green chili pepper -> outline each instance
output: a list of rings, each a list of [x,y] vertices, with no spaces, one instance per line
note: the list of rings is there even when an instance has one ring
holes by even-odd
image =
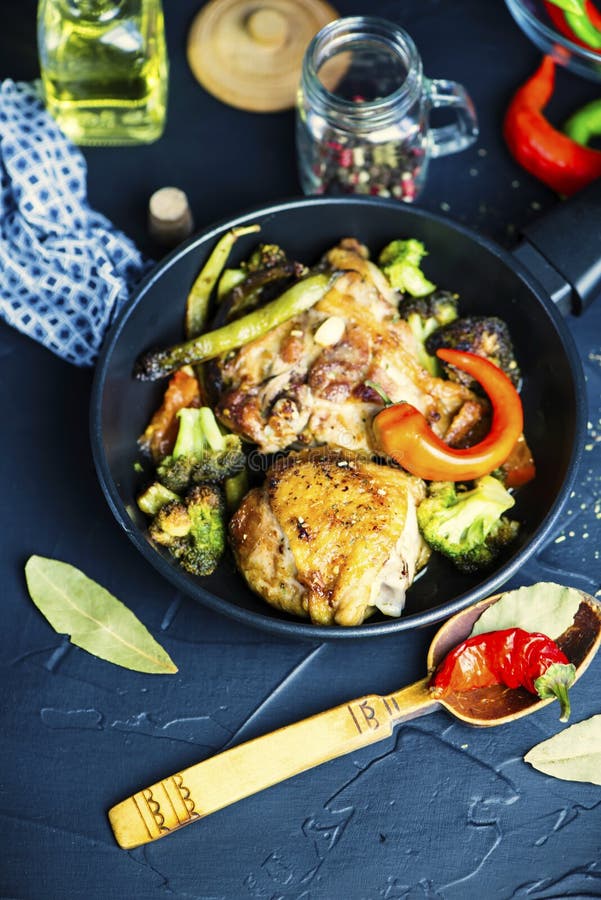
[[[571,139],[584,146],[588,145],[591,139],[597,136],[601,135],[601,100],[595,100],[576,111],[568,120],[565,124],[563,130]]]
[[[576,36],[583,42],[593,49],[597,49],[601,48],[601,31],[598,30],[585,13],[584,8],[580,12],[576,13],[566,11],[564,15],[566,22]]]
[[[554,5],[566,12],[573,13],[580,16],[585,15],[584,4],[584,0],[550,0]]]

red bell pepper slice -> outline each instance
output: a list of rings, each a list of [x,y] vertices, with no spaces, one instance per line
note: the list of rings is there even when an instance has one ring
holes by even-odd
[[[434,433],[423,414],[410,404],[405,402],[389,405],[377,414],[372,424],[372,428],[376,446],[412,474],[427,480],[442,481],[469,481],[491,473],[506,461],[523,431],[523,412],[520,397],[512,383],[502,370],[488,360],[475,354],[449,349],[439,349],[436,356],[470,374],[482,387],[488,396],[492,407],[492,420],[490,430],[484,439],[470,448],[451,448]]]

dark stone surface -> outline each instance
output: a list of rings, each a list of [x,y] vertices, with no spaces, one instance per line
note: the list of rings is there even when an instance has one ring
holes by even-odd
[[[126,853],[115,845],[106,817],[107,808],[128,794],[223,748],[368,692],[385,693],[422,676],[430,629],[370,641],[330,644],[286,642],[223,619],[178,595],[148,566],[114,522],[95,478],[87,435],[91,373],[72,368],[4,325],[0,325],[0,402],[3,424],[0,584],[2,603],[0,734],[0,819],[3,831],[0,896],[22,900],[105,900],[109,898],[228,900],[399,900],[407,898],[601,897],[601,794],[598,787],[548,779],[521,761],[527,750],[561,728],[554,705],[512,725],[474,731],[440,712],[398,728],[393,738],[293,779],[146,848]],[[296,194],[292,113],[254,117],[219,104],[195,83],[184,60],[185,33],[198,4],[183,0],[165,3],[172,72],[168,126],[164,138],[147,148],[87,150],[90,201],[153,255],[146,231],[146,204],[153,189],[174,182],[188,193],[198,228],[247,206]],[[368,10],[404,24],[418,42],[428,74],[461,80],[471,92],[481,120],[479,144],[459,156],[433,163],[421,205],[463,222],[510,247],[519,228],[556,203],[558,198],[515,166],[500,141],[500,120],[513,89],[533,70],[540,56],[518,30],[500,0],[419,0],[401,3],[372,3]],[[119,669],[85,654],[54,633],[29,600],[22,565],[32,553],[65,559],[105,585],[138,615],[179,664],[174,677],[151,677]],[[586,449],[574,492],[554,536],[515,581],[557,580],[598,594],[601,580],[601,303],[570,323],[586,372],[590,412]],[[5,0],[0,43],[0,76],[21,79],[36,77],[35,4],[28,0]],[[561,71],[550,114],[560,122],[569,110],[598,95],[598,88]],[[573,692],[573,722],[599,713],[600,660],[596,660]],[[366,12],[367,4],[339,2],[342,14]]]

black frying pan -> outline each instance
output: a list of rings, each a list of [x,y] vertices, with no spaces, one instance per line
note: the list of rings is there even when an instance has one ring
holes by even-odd
[[[498,590],[542,544],[549,534],[570,491],[583,446],[586,419],[584,381],[574,345],[557,309],[578,311],[601,285],[601,207],[592,193],[558,206],[553,214],[533,228],[526,241],[512,254],[462,227],[427,212],[395,202],[357,198],[298,199],[254,210],[224,222],[185,243],[153,270],[109,333],[97,366],[91,404],[91,431],[93,454],[101,484],[116,519],[145,558],[175,587],[207,606],[247,624],[288,635],[314,639],[374,636],[431,624]],[[524,377],[523,392],[526,434],[538,466],[537,478],[520,491],[513,514],[523,523],[513,554],[485,577],[462,575],[436,554],[410,590],[401,619],[374,618],[359,628],[317,627],[274,610],[249,591],[228,556],[213,575],[201,580],[184,572],[148,540],[145,520],[134,501],[141,484],[133,465],[137,456],[136,440],[159,401],[165,385],[136,381],[131,374],[137,355],[152,346],[165,346],[181,341],[185,299],[191,285],[217,238],[232,226],[257,222],[262,226],[260,240],[280,243],[292,256],[310,265],[343,236],[355,236],[375,253],[392,238],[414,236],[424,242],[429,252],[425,265],[427,275],[440,286],[460,292],[462,314],[496,314],[507,320]],[[232,261],[246,257],[258,237],[239,239]]]

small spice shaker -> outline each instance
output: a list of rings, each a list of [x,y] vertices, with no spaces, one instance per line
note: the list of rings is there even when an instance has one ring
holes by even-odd
[[[305,54],[297,102],[296,128],[299,175],[302,188],[306,194],[340,194],[355,193],[397,198],[407,202],[415,200],[424,186],[429,159],[460,151],[474,142],[478,135],[477,117],[472,102],[462,85],[448,80],[429,80],[424,76],[421,58],[411,37],[394,23],[379,18],[358,16],[338,19],[325,26],[310,43]],[[432,128],[429,124],[430,109],[447,106],[455,113],[456,121],[443,127]]]

